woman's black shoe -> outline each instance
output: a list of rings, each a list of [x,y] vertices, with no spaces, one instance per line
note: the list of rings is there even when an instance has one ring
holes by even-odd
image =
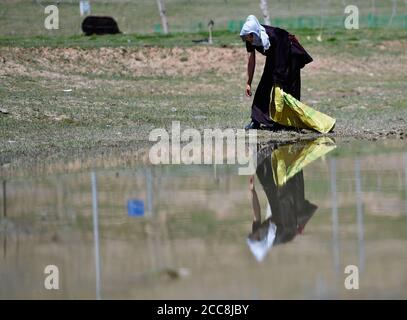
[[[253,129],[255,130],[260,129],[260,125],[257,121],[253,121],[253,119],[249,124],[245,126],[245,130],[249,130]]]

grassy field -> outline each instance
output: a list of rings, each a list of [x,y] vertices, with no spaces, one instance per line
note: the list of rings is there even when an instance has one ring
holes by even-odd
[[[191,39],[200,35],[173,35],[169,37],[147,36],[143,38],[131,37],[135,43],[128,43],[126,36],[96,38],[88,42],[81,37],[43,38],[37,43],[32,38],[28,49],[24,41],[15,41],[11,47],[4,39],[0,48],[1,76],[0,98],[2,111],[0,115],[0,163],[6,164],[52,156],[57,157],[71,156],[113,147],[132,148],[147,144],[149,131],[157,127],[169,128],[172,120],[180,120],[183,127],[206,128],[242,128],[249,119],[251,99],[244,97],[246,53],[242,43],[234,34],[221,33],[215,40],[216,46],[193,45]],[[406,132],[407,99],[404,94],[407,77],[406,35],[404,31],[390,33],[377,31],[346,32],[338,30],[323,35],[322,41],[317,41],[317,31],[297,30],[296,33],[315,60],[303,70],[303,100],[316,108],[338,118],[336,136],[353,136],[372,139],[382,136],[397,136],[403,138]],[[305,135],[292,132],[279,134],[263,132],[264,138]],[[254,89],[258,81],[264,59],[259,57]],[[62,43],[71,48],[59,48]]]

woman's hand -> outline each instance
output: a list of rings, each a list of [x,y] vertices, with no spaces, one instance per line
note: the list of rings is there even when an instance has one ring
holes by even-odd
[[[252,82],[255,69],[256,61],[255,55],[255,51],[254,50],[248,54],[247,74],[248,76],[246,84],[246,88],[245,92],[247,97],[249,97],[252,95],[251,90],[251,84]]]
[[[245,92],[247,97],[251,97],[252,95],[251,89],[251,85],[249,83],[248,85],[247,83]]]

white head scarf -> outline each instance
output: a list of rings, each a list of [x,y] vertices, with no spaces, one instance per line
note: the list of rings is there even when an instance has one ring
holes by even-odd
[[[262,262],[273,245],[276,236],[277,226],[273,223],[269,223],[268,230],[266,235],[263,240],[258,241],[249,239],[248,237],[247,242],[247,243],[252,253],[258,262]]]
[[[249,15],[241,30],[240,35],[241,36],[246,36],[250,34],[254,34],[254,45],[257,46],[263,46],[265,51],[269,49],[270,45],[269,37],[268,36],[266,32],[264,27],[260,24],[257,18],[253,15]]]

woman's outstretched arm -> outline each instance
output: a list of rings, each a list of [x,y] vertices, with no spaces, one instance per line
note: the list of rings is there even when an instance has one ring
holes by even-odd
[[[253,51],[248,54],[248,58],[247,73],[248,77],[246,87],[246,96],[248,96],[248,97],[252,95],[251,88],[251,86],[255,69],[256,61],[255,55],[255,51]]]
[[[252,175],[249,179],[249,188],[251,192],[252,203],[253,213],[253,220],[256,222],[261,222],[261,211],[259,201],[256,190],[255,191],[254,180],[254,176]]]

